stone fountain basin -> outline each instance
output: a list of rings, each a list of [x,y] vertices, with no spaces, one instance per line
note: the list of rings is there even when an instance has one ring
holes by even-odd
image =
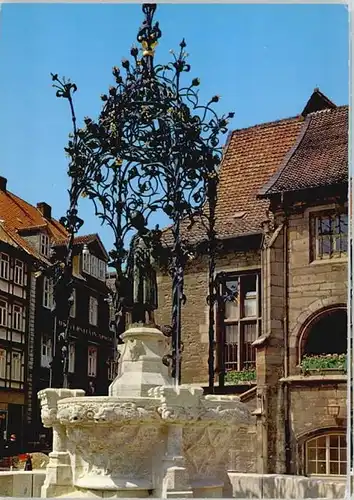
[[[102,397],[80,397],[68,398],[58,401],[57,419],[65,429],[68,445],[68,449],[75,462],[75,469],[74,486],[90,490],[116,490],[121,489],[147,490],[152,488],[151,470],[155,454],[153,450],[159,449],[158,445],[163,443],[166,430],[163,422],[158,412],[159,401],[154,398],[134,398],[130,400],[109,396]]]

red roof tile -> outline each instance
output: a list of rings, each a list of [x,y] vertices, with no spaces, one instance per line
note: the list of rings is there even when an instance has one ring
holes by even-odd
[[[258,191],[271,176],[276,172],[290,148],[294,145],[303,123],[303,118],[300,116],[254,126],[246,129],[236,130],[232,133],[224,156],[220,173],[217,212],[217,230],[219,237],[231,237],[260,232],[262,223],[265,219],[268,202],[256,198]]]
[[[260,191],[259,195],[264,198],[277,193],[295,191],[345,183],[348,178],[348,105],[320,111],[312,113],[307,116],[297,142],[277,172],[264,186]]]
[[[222,239],[261,233],[261,223],[266,219],[266,212],[270,202],[257,199],[257,193],[263,185],[277,170],[289,150],[294,144],[304,121],[302,115],[233,131],[229,136],[221,166],[218,190],[218,200],[216,214],[216,222],[217,238]],[[196,223],[191,230],[187,231],[188,222],[184,222],[182,230],[186,238],[191,244],[205,239],[205,232],[200,223]],[[171,244],[171,236],[167,227],[164,236],[164,242]]]
[[[42,227],[47,229],[53,238],[54,240],[64,238],[67,234],[65,228],[57,221],[53,219],[49,220],[45,219],[39,210],[25,201],[8,191],[0,190],[0,220],[5,221],[7,226],[18,231],[25,229],[33,229]]]
[[[20,198],[9,191],[0,189],[0,221],[1,227],[0,236],[0,240],[8,242],[12,242],[22,248],[28,253],[37,259],[48,262],[44,257],[37,252],[23,236],[26,232],[47,229],[55,244],[62,245],[67,241],[68,234],[64,227],[55,219],[46,219],[42,214],[40,210]],[[75,237],[75,244],[88,244],[96,240],[102,248],[104,254],[108,259],[108,255],[97,233]]]

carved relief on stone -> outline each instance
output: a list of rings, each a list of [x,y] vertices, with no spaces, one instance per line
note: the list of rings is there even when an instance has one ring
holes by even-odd
[[[58,413],[57,417],[61,424],[66,425],[82,425],[86,423],[101,423],[128,422],[133,421],[134,423],[143,421],[146,422],[160,419],[155,406],[141,407],[133,402],[113,402],[108,399],[105,401],[94,401],[90,402],[86,401],[74,404],[72,403],[66,404],[65,401],[59,405]]]
[[[91,475],[108,475],[133,479],[146,478],[151,475],[151,459],[154,447],[163,439],[161,426],[143,425],[125,425],[116,428],[103,426],[92,427],[88,426],[72,426],[67,428],[67,436],[74,446],[75,453],[81,457],[87,465],[80,476]]]
[[[206,426],[189,426],[184,428],[184,439],[183,448],[186,461],[190,474],[193,479],[208,479],[222,476],[226,470],[229,458],[229,450],[231,439],[231,435],[233,428],[229,426]]]
[[[57,423],[58,421],[57,415],[59,402],[65,399],[71,398],[73,396],[84,396],[85,392],[81,390],[57,389],[53,389],[49,388],[38,392],[38,395],[37,395],[41,405],[41,417],[44,427],[51,427]]]
[[[215,407],[211,406],[210,402],[206,403],[203,409],[200,414],[200,420],[205,421],[212,422],[218,425],[222,424],[227,426],[234,425],[238,425],[242,423],[248,424],[252,421],[252,417],[247,407],[241,403],[236,401],[232,403],[234,407],[232,408],[228,408],[222,405],[219,405]]]
[[[124,361],[138,361],[142,355],[143,356],[146,352],[144,346],[141,340],[137,339],[133,339],[135,340],[129,340],[128,345],[128,349],[125,354]]]
[[[193,421],[199,419],[201,397],[204,389],[198,388],[180,386],[177,390],[175,387],[157,387],[150,390],[149,395],[161,400],[157,410],[162,419],[167,421],[174,422]]]

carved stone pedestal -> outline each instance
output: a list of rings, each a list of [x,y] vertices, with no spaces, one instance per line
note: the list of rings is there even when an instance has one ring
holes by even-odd
[[[69,493],[73,491],[72,475],[72,471],[69,454],[64,452],[51,452],[49,455],[49,462],[46,469],[46,478],[41,490],[41,497],[46,498],[55,497]]]
[[[164,471],[165,471],[162,484],[162,498],[192,498],[193,494],[188,473],[182,453],[183,433],[183,429],[182,425],[171,425],[168,430],[167,445],[167,452],[164,461]]]
[[[60,423],[57,418],[58,406],[59,401],[66,398],[84,396],[85,392],[81,390],[55,389],[46,389],[38,393],[38,397],[41,402],[41,416],[44,427],[53,427],[53,450],[49,455],[49,462],[47,466],[45,480],[41,490],[41,496],[44,498],[55,497],[69,493],[74,491],[72,468],[68,451],[67,446],[65,429]]]
[[[158,329],[137,324],[130,327],[122,336],[124,344],[121,348],[120,373],[112,383],[109,388],[109,396],[114,396],[131,398],[148,396],[148,391],[153,387],[172,385],[173,381],[168,375],[168,369],[163,365],[162,361],[166,340],[164,336]]]

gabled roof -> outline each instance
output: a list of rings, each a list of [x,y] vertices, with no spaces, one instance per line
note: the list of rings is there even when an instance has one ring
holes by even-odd
[[[230,133],[221,166],[218,190],[218,197],[216,213],[216,230],[218,239],[225,239],[261,233],[261,224],[266,218],[269,201],[257,199],[257,193],[263,185],[277,170],[289,149],[294,145],[305,118],[298,116],[236,130]],[[183,222],[182,227],[182,232],[189,243],[193,244],[206,239],[206,231],[198,221],[189,231],[188,226],[190,222]],[[163,237],[164,242],[169,245],[172,241],[169,228],[166,228]]]
[[[265,219],[268,202],[257,199],[257,193],[263,185],[278,169],[288,151],[295,143],[303,123],[303,117],[299,116],[254,126],[244,129],[236,130],[231,133],[226,151],[221,166],[218,194],[217,217],[217,231],[219,238],[232,237],[260,232],[262,223]]]
[[[325,109],[332,109],[337,108],[335,104],[317,88],[315,88],[311,96],[301,114],[305,117],[309,114],[317,111],[321,111]]]
[[[95,234],[84,235],[75,237],[74,240],[74,244],[75,246],[86,245],[84,244],[89,245],[94,242],[96,242],[97,243],[106,259],[108,260],[109,256],[102,242],[102,241],[97,233],[93,233]],[[67,243],[67,238],[65,239],[61,239],[56,241],[56,246],[63,246]]]
[[[24,251],[29,255],[49,265],[49,260],[42,255],[33,247],[28,243],[28,241],[21,237],[15,229],[7,226],[6,222],[0,221],[0,241],[4,242],[16,248],[22,249]]]
[[[20,232],[25,229],[46,228],[55,241],[68,235],[65,229],[59,222],[54,219],[48,220],[44,218],[39,209],[33,206],[7,190],[0,190],[0,220],[5,221],[7,226]]]
[[[259,192],[259,196],[263,198],[279,193],[298,191],[345,183],[348,177],[348,106],[339,106],[341,107],[330,108],[308,114],[302,128],[297,141],[278,170],[262,188]]]
[[[40,210],[7,190],[5,181],[4,189],[0,189],[0,222],[3,241],[8,239],[23,249],[29,254],[35,258],[47,262],[49,261],[37,252],[23,236],[34,231],[47,230],[55,245],[64,245],[68,238],[68,234],[65,228],[58,221],[51,217],[45,218]],[[91,234],[75,237],[75,244],[89,244],[95,241],[100,247],[107,260],[108,260],[108,255],[98,234]]]
[[[280,187],[294,190],[326,184],[335,184],[346,180],[347,172],[348,106],[338,107],[323,94],[319,89],[315,89],[308,101],[301,115],[237,130],[230,133],[223,157],[219,179],[216,228],[219,240],[262,233],[262,223],[266,219],[269,207],[268,192],[277,192],[279,187],[276,182],[285,184]],[[183,236],[191,243],[201,242],[206,236],[205,229],[197,222],[191,230],[187,230],[188,222],[183,222],[182,227]],[[170,229],[166,228],[163,239],[167,244],[171,243]]]

